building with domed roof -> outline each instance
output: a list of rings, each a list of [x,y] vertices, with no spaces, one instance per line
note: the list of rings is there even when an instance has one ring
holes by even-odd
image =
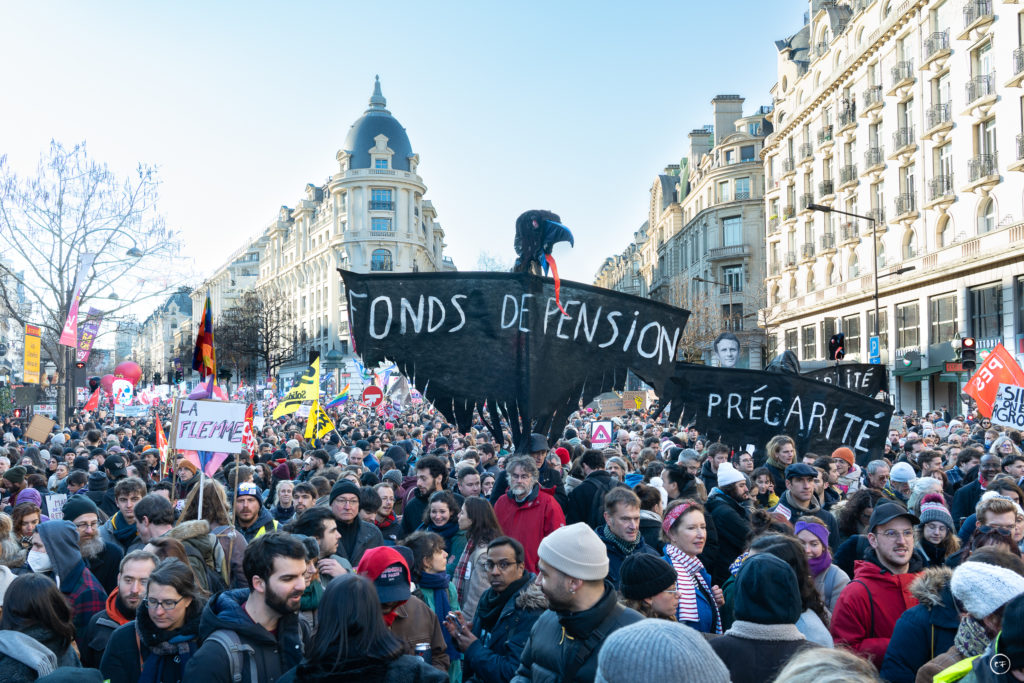
[[[346,356],[351,354],[344,288],[336,269],[340,267],[359,272],[406,272],[455,270],[454,262],[444,254],[444,233],[432,203],[424,198],[427,188],[418,172],[419,156],[414,152],[406,130],[389,111],[378,76],[365,113],[352,124],[336,156],[337,170],[323,183],[309,183],[295,203],[281,206],[274,220],[245,243],[245,247],[193,293],[194,317],[200,316],[207,291],[220,293],[210,296],[215,320],[234,299],[222,290],[231,287],[237,297],[251,286],[288,300],[293,318],[293,358],[279,371],[284,380],[305,370],[310,352],[336,349]],[[250,269],[255,250],[259,273],[253,282],[242,282],[231,275],[235,258],[245,258]]]

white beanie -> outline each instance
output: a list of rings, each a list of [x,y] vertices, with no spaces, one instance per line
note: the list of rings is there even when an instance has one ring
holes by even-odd
[[[890,473],[890,480],[894,482],[905,483],[910,483],[917,479],[917,475],[911,464],[904,462],[899,462],[892,467]]]
[[[639,681],[694,680],[703,683],[729,683],[731,673],[702,635],[696,630],[678,623],[659,619],[644,619],[617,630],[607,637],[599,652],[595,683],[632,683]]]
[[[2,607],[4,603],[4,597],[7,590],[16,577],[8,567],[4,565],[0,565],[0,607]]]
[[[738,482],[747,480],[745,475],[733,467],[732,463],[724,462],[718,466],[717,477],[718,487],[722,488]]]
[[[538,556],[544,563],[573,578],[590,581],[606,579],[608,573],[609,563],[605,544],[587,524],[580,522],[557,529],[543,539],[538,547]]]
[[[1024,593],[1024,578],[1012,570],[978,561],[967,561],[959,566],[953,573],[951,588],[953,595],[960,601],[971,616],[980,620],[990,615],[1015,597]]]

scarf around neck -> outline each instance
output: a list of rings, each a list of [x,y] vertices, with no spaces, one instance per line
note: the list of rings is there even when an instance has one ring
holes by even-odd
[[[467,539],[467,543],[461,555],[456,564],[453,579],[460,604],[464,603],[466,590],[469,584],[472,572],[474,568],[471,562],[471,558],[475,549],[475,544],[473,539]]]
[[[535,575],[525,571],[521,578],[509,584],[507,588],[499,593],[492,588],[484,592],[477,605],[476,614],[484,631],[491,631],[496,624],[508,600],[517,594],[520,589],[534,579]]]
[[[677,575],[676,585],[679,603],[677,609],[677,619],[681,622],[699,622],[699,614],[697,602],[697,591],[700,590],[706,594],[712,610],[713,633],[722,634],[722,628],[721,619],[717,605],[712,597],[711,590],[701,573],[704,568],[699,559],[688,555],[672,544],[666,544],[665,551]]]
[[[601,535],[604,540],[614,545],[625,556],[629,556],[635,551],[642,541],[642,536],[638,530],[636,538],[631,542],[625,541],[611,532],[606,525],[601,527]]]
[[[111,520],[112,531],[115,538],[123,545],[127,544],[136,537],[137,533],[136,524],[128,524],[125,519],[122,513],[118,511]]]
[[[433,590],[433,597],[434,611],[440,623],[444,624],[445,620],[452,609],[448,595],[449,583],[448,575],[443,572],[438,573],[424,572],[420,575],[419,587],[424,590]],[[441,630],[445,640],[446,650],[452,662],[461,659],[461,655],[455,647],[448,630],[442,626]]]

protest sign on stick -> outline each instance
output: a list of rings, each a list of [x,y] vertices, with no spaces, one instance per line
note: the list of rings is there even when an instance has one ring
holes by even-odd
[[[242,450],[245,425],[246,404],[220,401],[182,399],[175,416],[174,432],[176,449],[214,452],[237,453]]]
[[[1024,428],[1024,387],[1010,384],[1000,384],[994,402],[991,417],[991,423],[997,425],[1008,427],[1019,430]]]

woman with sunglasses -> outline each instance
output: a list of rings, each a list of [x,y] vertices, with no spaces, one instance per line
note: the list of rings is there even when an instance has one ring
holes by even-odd
[[[102,676],[111,683],[181,683],[187,662],[199,647],[198,635],[200,619],[205,603],[190,566],[176,559],[165,559],[151,572],[145,596],[136,614],[136,619],[119,627],[112,633],[100,665]]]

